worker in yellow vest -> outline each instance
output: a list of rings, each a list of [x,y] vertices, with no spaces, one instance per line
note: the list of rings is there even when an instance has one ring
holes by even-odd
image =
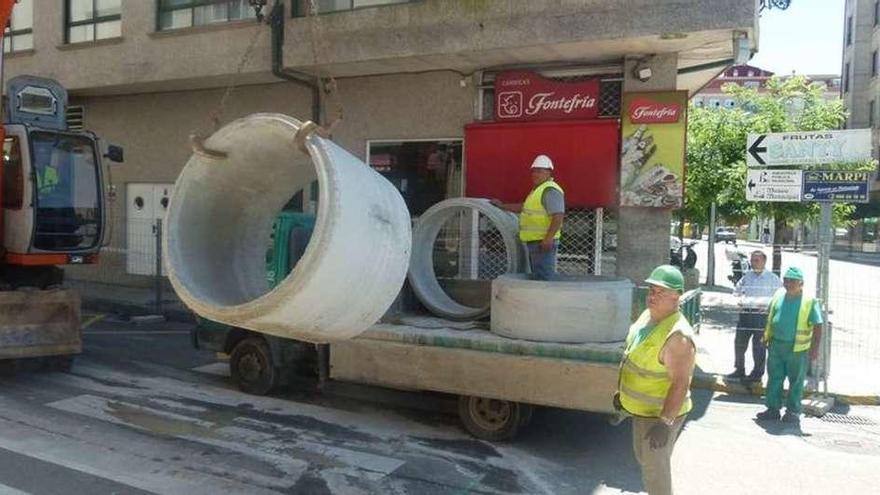
[[[537,155],[531,166],[532,190],[523,203],[506,204],[496,199],[491,200],[492,205],[519,214],[519,239],[526,244],[529,259],[531,278],[537,280],[553,280],[556,275],[556,264],[558,247],[565,210],[564,191],[552,178],[554,168],[552,160],[545,155]]]
[[[803,273],[799,268],[791,267],[783,275],[783,289],[779,289],[771,300],[764,335],[764,341],[768,348],[768,382],[766,392],[766,410],[756,415],[759,420],[779,420],[783,399],[783,391],[785,378],[789,380],[789,392],[786,404],[786,413],[781,419],[787,423],[800,424],[801,402],[808,360],[814,361],[818,354],[823,318],[816,300],[803,294]]]
[[[630,327],[621,364],[618,391],[615,397],[615,406],[633,418],[632,433],[634,454],[640,466],[644,488],[651,495],[672,494],[671,455],[686,416],[692,407],[690,388],[696,353],[693,329],[679,309],[679,302],[684,286],[683,276],[675,266],[663,265],[653,270],[646,282],[649,286],[647,297],[647,308]]]
[[[36,170],[37,185],[38,193],[41,195],[51,194],[55,189],[59,182],[59,177],[57,169],[51,165],[47,165],[42,168],[42,170]]]

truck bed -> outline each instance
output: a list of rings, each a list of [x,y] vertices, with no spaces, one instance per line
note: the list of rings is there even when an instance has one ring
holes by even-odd
[[[618,364],[622,355],[622,342],[597,344],[560,344],[509,339],[490,333],[482,322],[459,323],[432,317],[407,315],[388,323],[376,324],[356,339],[330,344],[330,377],[337,380],[371,384],[411,390],[426,390],[605,413],[613,413],[612,398],[617,386]]]
[[[571,344],[565,343],[540,342],[507,338],[490,332],[488,328],[488,322],[456,322],[435,317],[418,315],[405,315],[392,322],[376,324],[358,337],[358,339],[396,342],[417,345],[488,352],[520,356],[529,356],[566,359],[589,362],[618,364],[623,357],[623,342]]]

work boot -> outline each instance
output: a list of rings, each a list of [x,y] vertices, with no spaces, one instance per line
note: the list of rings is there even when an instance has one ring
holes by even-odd
[[[724,377],[728,380],[740,380],[744,378],[745,376],[744,370],[737,369],[734,372],[727,375]]]
[[[759,420],[780,420],[780,414],[778,410],[772,409],[766,409],[766,410],[757,414],[756,417]]]
[[[786,411],[782,419],[783,422],[793,424],[800,424],[800,416],[798,413],[794,413],[790,411]],[[778,417],[778,411],[777,414]]]

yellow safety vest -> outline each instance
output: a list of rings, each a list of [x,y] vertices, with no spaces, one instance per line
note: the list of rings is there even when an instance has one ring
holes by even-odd
[[[793,351],[800,352],[809,350],[812,344],[813,332],[813,326],[809,322],[809,318],[815,300],[803,294],[801,296],[801,302],[798,314],[796,333]],[[785,298],[786,290],[783,288],[777,290],[771,301],[764,334],[765,341],[770,342],[773,337],[772,321],[777,308],[782,298]]]
[[[47,166],[43,170],[42,175],[39,171],[36,173],[37,179],[38,192],[52,192],[59,182],[58,172],[52,167]]]
[[[626,346],[620,372],[619,393],[621,406],[632,415],[647,417],[659,417],[672,382],[669,377],[666,366],[660,363],[660,353],[668,338],[675,333],[680,333],[692,340],[694,335],[692,328],[682,313],[678,311],[657,324],[648,336],[639,343],[634,342],[636,335],[650,322],[650,312],[646,309],[631,327],[626,340]],[[679,416],[688,413],[692,407],[689,389],[686,398],[678,414]]]
[[[523,208],[519,216],[519,236],[521,241],[526,242],[530,242],[543,240],[551,224],[552,218],[545,209],[542,202],[543,192],[548,188],[553,188],[564,194],[563,190],[554,180],[550,179],[535,187],[527,197],[523,205]],[[555,233],[554,239],[561,239],[561,228]]]

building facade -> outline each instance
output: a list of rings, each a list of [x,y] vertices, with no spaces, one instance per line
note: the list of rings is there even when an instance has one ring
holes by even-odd
[[[874,153],[874,159],[880,158],[880,107],[880,24],[880,0],[846,0],[844,27],[842,71],[842,97],[849,114],[846,125],[849,129],[872,128]],[[877,180],[873,183],[870,204],[857,207],[858,223],[845,234],[840,232],[838,242],[841,246],[856,250],[880,251],[880,228],[878,222],[880,215],[880,173]]]
[[[779,75],[751,65],[744,64],[730,67],[726,69],[694,95],[691,100],[695,106],[709,108],[734,108],[738,105],[734,98],[724,92],[722,88],[728,84],[734,84],[755,89],[761,92],[765,91],[767,83],[772,77],[777,76],[783,78],[795,76]],[[812,84],[822,88],[824,99],[835,100],[841,98],[842,81],[840,75],[832,74],[816,74],[814,75],[802,75]]]
[[[151,222],[162,216],[173,183],[191,154],[190,134],[210,135],[216,126],[255,112],[280,112],[306,120],[330,121],[341,104],[345,118],[332,137],[338,144],[393,179],[395,168],[416,161],[423,170],[436,170],[438,157],[448,168],[437,184],[403,191],[414,214],[443,197],[463,194],[465,126],[494,119],[494,77],[506,70],[528,70],[555,81],[598,79],[605,107],[600,118],[618,119],[620,95],[633,91],[687,90],[693,95],[740,53],[757,50],[757,3],[753,0],[538,0],[523,2],[464,0],[268,0],[260,24],[247,0],[23,0],[16,8],[6,39],[5,79],[24,73],[57,79],[71,92],[72,121],[125,148],[126,162],[111,169],[116,193],[112,208],[114,237],[101,272],[136,274],[146,272],[152,260],[132,260],[133,247],[139,243],[149,252]],[[652,266],[668,260],[669,209],[616,208],[619,274],[641,281]],[[529,164],[508,164],[513,174]],[[402,189],[415,179],[395,182]],[[396,170],[405,176],[419,171]]]

